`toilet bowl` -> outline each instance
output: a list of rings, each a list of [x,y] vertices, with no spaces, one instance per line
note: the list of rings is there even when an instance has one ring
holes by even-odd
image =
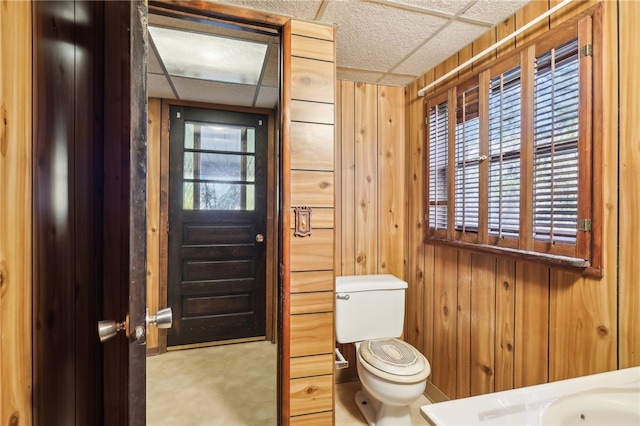
[[[356,343],[357,362],[357,370],[363,389],[356,393],[356,403],[370,426],[411,426],[410,404],[422,395],[426,386],[426,380],[430,372],[430,365],[424,356],[409,344],[397,339],[378,339]]]
[[[336,339],[338,343],[352,343],[356,344],[358,374],[363,388],[356,395],[356,402],[368,423],[375,426],[410,426],[410,404],[418,398],[425,390],[427,377],[430,373],[429,363],[423,355],[409,344],[398,339],[402,334],[404,322],[405,293],[408,283],[390,274],[346,276],[336,277],[336,300],[335,311]]]

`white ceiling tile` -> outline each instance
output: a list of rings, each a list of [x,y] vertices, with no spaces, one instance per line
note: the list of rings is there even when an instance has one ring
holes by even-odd
[[[177,77],[173,77],[172,80],[180,98],[181,99],[230,105],[251,105],[253,102],[256,86],[236,84],[223,83]]]
[[[409,6],[419,7],[426,10],[432,10],[438,12],[454,15],[460,10],[464,8],[469,2],[469,0],[395,0],[396,3],[405,4]]]
[[[495,24],[502,22],[527,4],[530,0],[478,0],[475,4],[466,11],[462,16],[467,18],[471,18],[491,22]]]
[[[409,75],[394,74],[390,74],[377,81],[377,84],[388,86],[404,87],[413,81],[417,78],[417,76]]]
[[[148,73],[147,78],[148,96],[150,97],[170,99],[175,99],[174,93],[171,87],[164,74],[154,74]]]
[[[323,18],[337,25],[337,65],[359,69],[383,71],[387,71],[443,24],[447,22],[445,19],[373,3],[349,1],[335,1],[329,3]]]
[[[488,30],[485,27],[457,22],[453,22],[441,32],[428,42],[411,57],[395,69],[394,73],[404,74],[421,75],[431,69],[445,60],[454,53],[465,47]]]
[[[245,8],[258,10],[286,16],[294,17],[307,20],[313,20],[323,0],[216,0],[212,2],[230,4]]]
[[[381,72],[362,70],[349,69],[341,68],[337,68],[336,72],[338,80],[343,80],[348,81],[370,83],[374,83],[385,74]]]
[[[499,23],[527,4],[531,0],[324,0],[325,10],[317,22],[336,26],[336,79],[393,86],[405,86],[467,45],[488,30],[488,23]],[[259,34],[225,28],[200,21],[196,22],[151,14],[148,22],[161,26],[183,28],[190,31],[222,33],[226,37],[257,39],[266,42],[270,40],[277,41],[267,60],[269,65],[262,77],[263,87],[256,99],[257,106],[269,108],[273,107],[272,96],[277,96],[279,83],[277,38]],[[181,99],[233,105],[252,105],[255,97],[255,86],[206,82],[198,79],[173,78]],[[313,22],[322,4],[322,0],[214,0],[218,2]],[[173,91],[162,73],[161,64],[150,49],[148,65],[149,96],[173,98]],[[447,17],[458,15],[462,22]]]

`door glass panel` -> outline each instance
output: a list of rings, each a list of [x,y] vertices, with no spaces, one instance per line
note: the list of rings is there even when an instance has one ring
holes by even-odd
[[[189,182],[185,181],[183,185],[184,202],[183,206],[184,210],[247,210],[251,211],[255,210],[255,188],[254,184],[237,184]]]
[[[250,182],[255,182],[255,157],[251,155],[218,154],[210,153],[192,152],[184,151],[184,179],[189,180],[212,181],[237,182],[237,181]]]
[[[183,178],[183,209],[188,210],[255,210],[255,128],[246,126],[211,123],[187,122],[185,124]]]

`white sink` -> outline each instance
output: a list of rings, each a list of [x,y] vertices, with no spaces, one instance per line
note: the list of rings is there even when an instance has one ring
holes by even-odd
[[[589,426],[593,425],[640,426],[640,366],[586,376],[549,383],[422,406],[421,413],[429,424],[438,426],[451,425],[501,425],[505,426],[524,425],[560,426],[567,425]]]
[[[586,426],[599,425],[640,426],[640,403],[638,391],[619,389],[599,389],[595,391],[583,392],[559,398],[550,404],[543,412],[541,421],[542,425],[582,425]]]

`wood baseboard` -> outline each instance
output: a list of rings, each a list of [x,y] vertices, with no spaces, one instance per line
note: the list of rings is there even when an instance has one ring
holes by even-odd
[[[447,401],[451,400],[434,385],[428,380],[424,394],[430,401],[434,403]]]

